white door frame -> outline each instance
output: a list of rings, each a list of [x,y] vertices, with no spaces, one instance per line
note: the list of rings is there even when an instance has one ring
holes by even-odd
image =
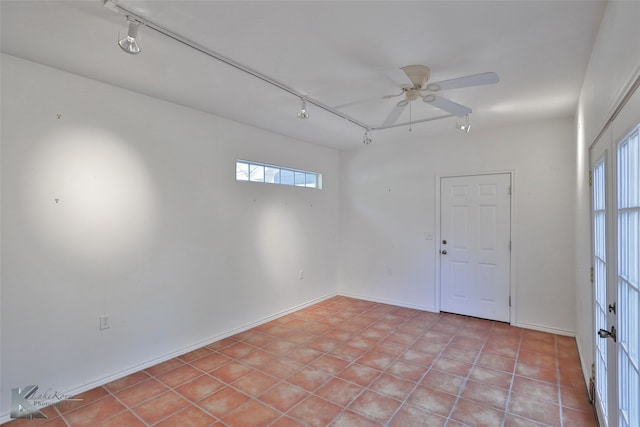
[[[517,250],[516,225],[516,218],[515,201],[517,193],[515,184],[516,180],[515,170],[499,170],[497,171],[492,171],[438,174],[435,175],[436,195],[435,213],[436,225],[434,245],[435,267],[435,308],[438,313],[441,309],[441,275],[439,257],[439,250],[441,239],[441,181],[443,178],[466,177],[484,175],[505,174],[509,174],[511,178],[510,222],[511,228],[510,277],[509,275],[511,304],[509,312],[511,325],[516,325],[516,303],[517,299],[515,282],[516,272],[516,266],[515,262]]]

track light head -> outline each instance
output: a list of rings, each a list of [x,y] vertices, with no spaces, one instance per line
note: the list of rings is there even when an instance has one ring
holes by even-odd
[[[363,139],[363,144],[367,145],[371,144],[372,140],[369,129],[367,129],[364,134]]]
[[[298,118],[303,119],[307,119],[309,116],[308,112],[306,108],[306,100],[303,98],[301,98],[301,105],[300,110],[297,115]]]
[[[119,46],[126,52],[130,54],[138,54],[141,50],[137,42],[138,32],[140,22],[127,18],[128,28],[128,32],[126,37],[118,41]]]
[[[464,123],[460,123],[457,118],[456,121],[456,129],[457,129],[468,134],[470,131],[471,125],[469,120],[469,116],[468,115],[464,117],[465,121]]]

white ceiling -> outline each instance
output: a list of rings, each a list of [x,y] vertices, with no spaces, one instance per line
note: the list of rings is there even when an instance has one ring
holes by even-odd
[[[573,115],[582,81],[606,2],[598,1],[342,1],[151,1],[120,0],[117,4],[173,32],[281,82],[298,92],[331,106],[400,92],[384,72],[413,64],[429,65],[434,81],[491,71],[501,76],[499,84],[447,91],[441,95],[474,109],[470,119],[475,129],[528,121]],[[363,129],[330,113],[310,106],[310,119],[297,119],[298,98],[142,26],[140,30],[142,53],[128,56],[117,45],[118,34],[126,34],[126,19],[104,6],[102,0],[78,1],[1,1],[1,49],[6,53],[303,140],[344,150],[361,146]],[[415,124],[410,134],[405,127],[374,131],[373,140],[424,139],[443,132],[456,132],[453,118]],[[379,100],[346,108],[342,111],[374,128],[380,126],[398,99]],[[418,120],[444,114],[426,103],[413,102],[411,119]],[[408,108],[398,122],[410,121]]]

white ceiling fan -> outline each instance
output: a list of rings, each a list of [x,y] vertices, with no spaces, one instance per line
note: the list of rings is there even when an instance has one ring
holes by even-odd
[[[395,123],[409,103],[418,99],[448,113],[460,117],[468,116],[472,112],[470,108],[435,94],[446,90],[497,83],[499,79],[498,74],[491,72],[481,73],[432,83],[428,83],[431,71],[429,67],[422,65],[409,65],[386,73],[402,90],[399,94],[389,95],[377,98],[358,101],[336,106],[337,109],[380,99],[387,99],[401,96],[405,97],[398,102],[382,124],[381,128],[390,127]]]

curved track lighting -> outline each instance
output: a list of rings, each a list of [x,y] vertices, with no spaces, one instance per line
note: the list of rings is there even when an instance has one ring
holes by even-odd
[[[300,119],[307,119],[309,115],[306,105],[307,101],[317,107],[366,130],[362,142],[369,145],[372,141],[370,131],[379,130],[443,119],[455,116],[467,120],[463,125],[456,122],[456,128],[467,133],[470,129],[468,115],[471,109],[433,94],[422,95],[423,91],[437,92],[464,87],[497,83],[499,79],[497,74],[490,72],[473,75],[427,84],[430,74],[429,68],[422,65],[404,67],[393,74],[392,79],[403,90],[398,94],[383,96],[383,100],[405,94],[405,99],[398,102],[381,127],[373,127],[339,110],[340,108],[361,103],[362,100],[332,107],[316,99],[308,97],[289,86],[245,65],[184,37],[120,5],[118,0],[103,0],[106,8],[126,17],[128,26],[128,33],[126,37],[118,41],[121,48],[129,54],[137,54],[142,50],[138,44],[138,26],[143,25],[160,34],[247,74],[299,98],[301,102],[301,107],[297,115]],[[404,109],[412,101],[418,98],[449,114],[417,120],[410,119],[409,123],[396,123]]]

